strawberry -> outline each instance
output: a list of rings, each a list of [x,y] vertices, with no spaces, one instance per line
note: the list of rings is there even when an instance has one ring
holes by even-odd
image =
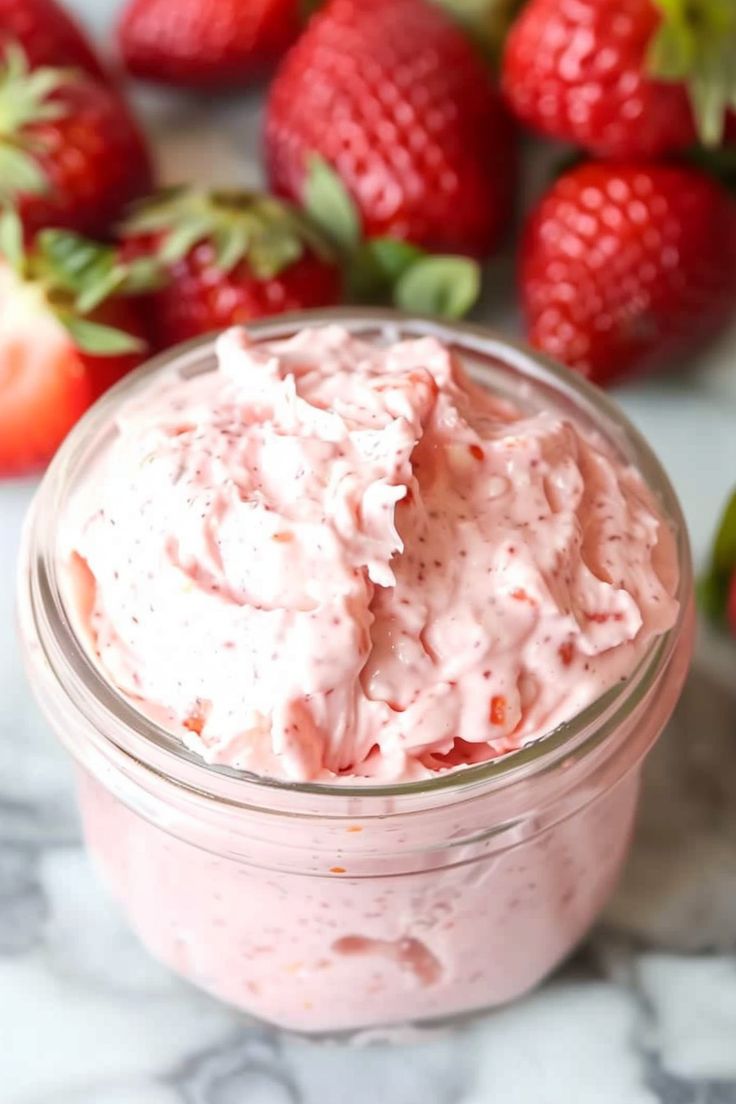
[[[163,348],[190,338],[263,316],[301,309],[334,305],[341,297],[341,272],[321,234],[294,208],[270,196],[226,191],[204,193],[191,188],[170,189],[141,204],[125,226],[126,256],[155,255],[166,266],[168,281],[151,298],[151,325],[159,347]]]
[[[534,345],[600,383],[683,354],[716,333],[736,310],[736,202],[721,185],[694,167],[600,162],[581,164],[558,179],[532,213],[525,230],[520,261],[520,285],[530,340]]]
[[[98,79],[106,79],[106,75],[100,62],[82,31],[67,13],[52,0],[0,0],[0,56],[7,47],[16,43],[22,47],[32,68],[43,66],[65,66],[77,68]]]
[[[301,0],[153,0],[131,0],[125,8],[118,26],[119,48],[128,71],[136,76],[157,82],[197,89],[217,90],[247,85],[272,67],[298,36],[302,25]]]
[[[430,249],[482,256],[490,252],[508,225],[515,174],[514,134],[488,70],[463,33],[441,8],[425,0],[331,0],[313,18],[282,64],[271,87],[266,120],[266,156],[270,180],[278,193],[296,200],[302,198],[309,156],[316,153],[337,170],[358,206],[365,237],[390,235]]]
[[[13,212],[7,210],[0,219],[0,476],[22,474],[45,464],[76,420],[104,390],[141,361],[145,348],[144,327],[139,307],[133,299],[122,297],[137,293],[155,284],[157,270],[146,260],[123,265],[113,247],[97,245],[67,230],[42,230],[29,250],[23,248],[21,222]]]
[[[84,233],[104,234],[128,202],[151,189],[152,171],[146,146],[136,123],[117,92],[73,70],[42,67],[30,71],[25,54],[16,46],[9,48],[0,70],[0,117],[3,121],[0,137],[0,197],[16,202],[26,231],[32,232],[43,226],[68,227]]]
[[[736,636],[736,491],[734,491],[727,504],[716,534],[707,571],[699,581],[698,592],[699,601],[704,613],[716,623],[725,623]]]
[[[544,134],[574,143],[597,155],[621,159],[652,157],[688,148],[699,135],[706,143],[717,144],[722,136],[725,109],[736,102],[736,5],[733,0],[529,0],[511,29],[505,47],[502,84],[508,103],[523,122]]]

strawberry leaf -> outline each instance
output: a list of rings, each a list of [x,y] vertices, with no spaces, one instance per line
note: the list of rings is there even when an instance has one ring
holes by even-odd
[[[289,267],[303,255],[304,249],[301,240],[296,236],[275,232],[271,235],[265,232],[254,236],[248,251],[248,262],[253,273],[259,280],[270,280]]]
[[[392,285],[410,266],[425,255],[421,249],[411,243],[388,237],[370,238],[365,244],[377,268]]]
[[[421,249],[407,242],[387,237],[379,237],[363,241],[351,257],[348,269],[348,280],[351,298],[360,302],[380,302],[392,298],[395,284],[411,264],[425,255]]]
[[[690,98],[698,125],[698,132],[701,142],[707,147],[717,147],[723,139],[726,109],[730,96],[725,80],[721,81],[702,73],[696,73],[690,78],[689,85]]]
[[[687,77],[693,62],[692,39],[680,22],[665,22],[651,43],[648,55],[648,69],[664,80],[680,81]]]
[[[45,175],[33,154],[44,146],[35,134],[27,132],[28,125],[60,118],[65,112],[64,104],[52,96],[57,90],[74,79],[73,71],[42,66],[31,70],[24,52],[18,44],[14,43],[7,48],[0,65],[0,194],[12,198],[20,193],[40,194],[46,191],[48,186]]]
[[[47,229],[40,232],[26,254],[23,248],[23,233],[19,218],[11,207],[0,213],[0,249],[17,269],[24,281],[37,285],[47,305],[67,331],[78,349],[93,355],[114,356],[145,350],[145,343],[133,334],[96,322],[87,316],[111,296],[136,294],[160,283],[161,271],[158,263],[147,257],[124,264],[113,246],[99,244],[68,230]]]
[[[657,79],[685,83],[688,89],[700,140],[706,145],[717,146],[722,140],[727,108],[736,102],[736,5],[733,0],[653,0],[663,16],[660,25],[650,43],[647,58],[647,72]]]
[[[107,279],[116,266],[117,254],[115,249],[92,241],[72,231],[57,229],[45,229],[38,236],[38,249],[44,264],[58,287],[74,293],[82,292],[91,284]]]
[[[314,153],[308,158],[302,203],[307,214],[316,225],[339,250],[349,255],[358,248],[362,236],[358,210],[339,175],[324,159]]]
[[[113,356],[143,351],[146,347],[141,340],[126,332],[78,317],[69,312],[58,312],[57,316],[68,332],[77,348],[88,354],[103,356]]]
[[[80,290],[75,299],[75,308],[78,313],[84,315],[92,312],[107,299],[116,293],[121,287],[125,279],[125,269],[121,266],[117,266]]]
[[[124,263],[120,262],[118,267],[122,268],[123,276],[116,293],[128,296],[135,296],[155,290],[163,286],[166,282],[166,274],[157,258],[145,256]]]
[[[131,210],[124,223],[124,229],[129,234],[147,234],[170,228],[172,220],[172,211],[176,210],[178,203],[186,197],[189,191],[184,185],[173,185],[159,188],[153,197],[148,197],[133,203]]]
[[[236,224],[229,228],[216,228],[213,233],[216,260],[219,270],[226,274],[231,272],[247,253],[250,235],[247,227],[241,224]]]
[[[22,223],[14,207],[5,207],[0,215],[0,252],[13,269],[19,274],[23,272],[25,262],[25,258]]]
[[[195,217],[172,228],[165,238],[160,250],[160,257],[163,263],[172,264],[181,261],[195,245],[208,238],[211,227],[210,220],[203,214],[200,218]]]
[[[394,299],[397,306],[409,311],[449,318],[459,318],[468,312],[477,300],[480,289],[480,269],[476,262],[461,256],[425,256],[411,264],[395,284]]]
[[[715,571],[731,573],[736,568],[736,492],[734,492],[726,507],[714,544],[712,564]]]
[[[141,258],[130,263],[122,263],[115,247],[94,242],[68,230],[48,229],[40,232],[37,241],[36,269],[53,291],[66,293],[73,301],[77,314],[88,314],[113,294],[134,295],[160,286],[162,274],[161,265],[153,258]]]
[[[736,574],[736,490],[728,502],[715,538],[709,569],[699,582],[698,595],[701,606],[706,614],[714,620],[721,620],[724,616],[732,577]]]
[[[176,188],[162,192],[139,207],[125,225],[125,232],[135,234],[156,234],[158,238],[153,247],[162,263],[168,265],[182,261],[198,243],[208,243],[214,251],[214,263],[222,273],[228,274],[242,261],[247,262],[256,278],[265,280],[273,278],[300,258],[307,247],[325,261],[335,259],[328,240],[293,206],[272,196],[257,193],[223,190],[207,191],[191,188]]]
[[[0,138],[0,194],[11,198],[20,193],[42,194],[48,190],[48,182],[39,164],[31,153]]]

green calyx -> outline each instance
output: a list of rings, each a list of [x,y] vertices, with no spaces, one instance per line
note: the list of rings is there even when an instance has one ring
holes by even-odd
[[[299,0],[299,16],[302,22],[303,23],[307,23],[310,18],[317,12],[322,5],[323,0]]]
[[[341,256],[346,270],[350,299],[361,302],[389,302],[410,312],[456,318],[464,316],[477,301],[480,290],[480,268],[476,262],[466,257],[451,255],[430,255],[413,244],[389,237],[363,238],[359,213],[340,177],[322,158],[314,154],[309,157],[303,195],[305,211],[313,223],[319,226]]]
[[[0,215],[0,254],[22,281],[40,286],[49,308],[64,326],[80,351],[95,355],[117,355],[142,351],[145,347],[139,339],[125,332],[98,322],[93,317],[95,310],[113,296],[137,295],[161,285],[160,266],[148,257],[123,263],[114,247],[95,243],[68,230],[46,229],[38,234],[31,249],[25,249],[21,222],[14,208],[7,207]]]
[[[662,15],[662,21],[649,47],[647,69],[650,75],[662,80],[683,83],[687,86],[700,139],[705,145],[716,146],[722,141],[727,109],[736,109],[736,3],[732,0],[653,0]]]
[[[74,78],[71,71],[48,67],[30,70],[24,51],[18,45],[10,45],[0,65],[0,197],[5,200],[11,199],[21,193],[43,193],[47,188],[47,181],[34,154],[43,149],[37,137],[27,134],[25,129],[33,123],[54,121],[64,114],[64,106],[51,98],[53,93]]]
[[[274,197],[263,194],[223,190],[208,192],[190,188],[177,187],[165,190],[139,205],[124,225],[127,234],[156,234],[161,236],[157,257],[163,264],[172,264],[184,258],[191,249],[201,242],[210,242],[214,248],[216,265],[225,273],[231,272],[241,261],[246,261],[256,279],[270,280],[300,259],[307,248],[327,261],[334,259],[328,240],[298,209]]]
[[[498,63],[507,32],[512,22],[522,5],[523,0],[435,0],[468,34],[471,39],[490,60]]]
[[[714,543],[708,570],[698,582],[698,595],[701,607],[708,617],[719,623],[723,622],[732,578],[736,572],[736,491],[734,491],[725,509]]]

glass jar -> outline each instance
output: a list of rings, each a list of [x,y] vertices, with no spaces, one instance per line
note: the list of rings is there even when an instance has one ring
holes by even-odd
[[[387,785],[285,783],[205,764],[120,696],[103,678],[73,630],[60,581],[57,526],[70,494],[112,437],[114,410],[160,373],[190,375],[214,368],[213,340],[197,341],[151,362],[108,393],[74,429],[48,470],[28,517],[20,565],[19,613],[28,671],[42,709],[77,763],[80,801],[88,848],[136,932],[155,956],[218,997],[272,1023],[306,1032],[331,1032],[449,1017],[508,1001],[534,986],[567,955],[591,925],[615,886],[632,835],[642,761],[666,723],[680,691],[691,654],[693,631],[692,574],[685,526],[675,495],[655,456],[612,401],[578,377],[476,326],[436,324],[384,311],[333,311],[283,317],[250,327],[256,339],[284,338],[302,327],[337,320],[363,337],[434,335],[461,354],[474,377],[524,408],[555,408],[606,441],[612,450],[639,469],[676,534],[679,553],[679,622],[654,642],[632,675],[543,739],[507,757],[417,782]]]

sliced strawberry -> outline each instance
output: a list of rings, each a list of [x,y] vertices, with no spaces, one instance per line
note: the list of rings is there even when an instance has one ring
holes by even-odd
[[[19,474],[36,468],[48,459],[70,428],[90,404],[92,397],[88,378],[78,353],[64,329],[35,294],[29,295],[4,263],[0,267],[0,298],[4,306],[0,323],[0,475]],[[16,309],[22,304],[17,317],[11,319],[10,302]]]
[[[30,251],[22,250],[20,222],[9,212],[0,219],[0,346],[0,475],[24,474],[45,464],[76,420],[103,391],[141,361],[146,345],[142,315],[134,300],[119,296],[137,293],[155,282],[156,272],[149,264],[123,265],[110,247],[98,246],[65,231],[43,231]]]

